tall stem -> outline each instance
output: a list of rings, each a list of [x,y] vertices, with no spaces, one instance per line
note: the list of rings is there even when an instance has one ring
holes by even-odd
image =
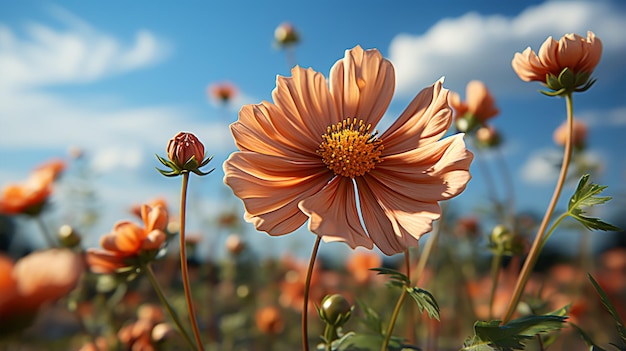
[[[198,350],[203,351],[203,345],[198,326],[193,304],[190,287],[188,270],[186,252],[185,230],[186,216],[186,201],[189,176],[189,172],[183,172],[181,193],[180,214],[180,250],[181,270],[184,289],[188,312],[197,346]]]
[[[381,348],[381,351],[386,351],[397,319],[403,302],[406,297],[407,291],[407,286],[404,286],[394,309],[385,337],[384,341]],[[407,248],[404,253],[405,257],[405,261],[407,272],[407,277],[410,277],[410,268],[409,249]]]
[[[506,324],[511,318],[518,304],[525,287],[543,246],[545,232],[555,207],[557,203],[566,178],[571,156],[572,150],[573,116],[573,102],[571,92],[565,96],[566,100],[568,133],[567,134],[563,160],[558,180],[551,200],[543,218],[534,241],[516,284],[513,294],[501,323]]]
[[[41,231],[42,235],[50,249],[51,248],[57,247],[57,244],[53,238],[45,224],[42,219],[40,214],[39,214],[35,216],[35,220],[37,224]]]
[[[302,341],[303,351],[309,351],[308,338],[308,305],[310,285],[317,254],[321,241],[321,236],[317,236],[311,255],[308,267],[304,290],[304,299],[302,311]]]
[[[166,298],[158,282],[155,277],[153,270],[149,264],[145,264],[142,268],[146,274],[161,303],[167,310],[170,316],[174,322],[177,328],[189,346],[193,350],[197,350],[197,349],[192,340],[186,331],[183,327],[181,322],[178,316],[169,303]]]
[[[495,298],[495,294],[497,289],[499,277],[500,267],[502,262],[503,254],[500,249],[497,253],[495,253],[492,259],[491,273],[491,277],[492,283],[489,300],[489,319],[491,320],[493,317],[493,306]]]

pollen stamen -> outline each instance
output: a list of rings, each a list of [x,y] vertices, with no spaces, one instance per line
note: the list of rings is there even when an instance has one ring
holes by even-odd
[[[348,118],[338,123],[328,126],[326,134],[322,135],[322,142],[316,152],[320,155],[324,163],[332,171],[337,175],[352,178],[358,177],[363,175],[375,168],[376,164],[381,162],[380,156],[383,149],[382,141],[377,136],[377,132],[370,133],[371,124],[366,124],[361,120],[354,118]]]

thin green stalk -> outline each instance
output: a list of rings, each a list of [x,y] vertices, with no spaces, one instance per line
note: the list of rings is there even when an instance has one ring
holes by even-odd
[[[566,178],[568,169],[570,162],[572,150],[573,118],[573,102],[571,92],[565,96],[566,100],[568,133],[566,140],[563,160],[558,180],[551,200],[543,218],[534,241],[516,284],[512,297],[508,305],[504,316],[501,323],[504,324],[511,320],[526,285],[543,246],[545,232],[555,207],[557,203]]]
[[[40,215],[35,215],[35,220],[40,229],[45,240],[49,247],[52,248],[57,247],[57,243],[56,243],[42,219]]]
[[[183,327],[181,322],[176,313],[172,307],[167,300],[164,294],[157,281],[153,271],[149,263],[142,266],[142,270],[145,272],[159,299],[162,304],[167,310],[170,316],[174,322],[177,328],[187,343],[189,347],[193,350],[197,350],[196,346],[186,331]]]
[[[399,315],[399,312],[403,302],[406,297],[407,293],[407,287],[405,286],[402,290],[401,295],[400,295],[393,312],[381,349],[381,351],[386,351],[397,319]],[[405,263],[407,271],[407,275],[410,281],[410,266],[409,249],[407,248],[404,253],[405,257]]]
[[[180,209],[180,243],[179,241],[180,249],[181,270],[184,289],[188,312],[198,350],[203,351],[204,349],[197,322],[196,316],[193,305],[190,286],[188,270],[186,252],[185,230],[186,216],[186,200],[189,176],[189,172],[183,172]]]
[[[311,279],[316,258],[317,254],[321,241],[321,236],[317,236],[312,252],[309,263],[307,273],[304,290],[304,299],[302,311],[302,341],[303,351],[309,351],[308,338],[308,306],[309,294]]]
[[[500,266],[502,262],[503,254],[500,250],[492,257],[491,276],[492,284],[490,293],[489,304],[489,320],[493,319],[493,306],[495,298],[495,293],[497,289],[498,283],[499,278]]]

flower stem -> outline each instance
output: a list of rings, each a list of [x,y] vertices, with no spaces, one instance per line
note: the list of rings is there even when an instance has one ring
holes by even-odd
[[[308,338],[308,306],[309,294],[311,279],[316,258],[317,254],[321,241],[321,236],[317,236],[310,259],[308,267],[304,290],[303,304],[302,313],[302,341],[303,351],[309,351]]]
[[[510,321],[518,304],[530,275],[545,242],[544,235],[552,214],[557,203],[566,178],[572,151],[573,118],[573,103],[571,93],[565,95],[566,101],[568,131],[566,140],[563,160],[558,180],[551,200],[543,218],[534,241],[516,284],[513,294],[501,323],[504,324]]]
[[[184,289],[188,312],[198,350],[203,351],[203,346],[193,305],[193,302],[190,289],[186,252],[185,230],[186,216],[186,199],[189,177],[189,172],[183,172],[181,193],[180,214],[180,243],[179,241],[180,248],[181,270]]]
[[[492,257],[491,276],[492,284],[490,293],[489,302],[489,319],[491,320],[493,317],[493,306],[495,297],[495,293],[497,289],[500,269],[501,262],[502,263],[503,254],[500,250]]]
[[[400,295],[397,302],[390,320],[385,337],[380,351],[386,351],[393,332],[394,327],[399,314],[400,309],[405,298],[407,293],[407,286],[404,286]],[[404,253],[405,257],[405,261],[407,272],[407,277],[410,277],[410,268],[409,249],[407,248]]]
[[[50,249],[51,248],[57,247],[56,243],[42,219],[40,215],[35,215],[35,220],[41,231],[42,235],[44,238]]]
[[[159,299],[162,304],[167,310],[170,316],[181,334],[192,350],[197,350],[197,349],[192,340],[188,334],[183,327],[181,322],[176,313],[171,306],[167,300],[155,277],[153,270],[149,264],[145,264],[141,269],[145,272]]]

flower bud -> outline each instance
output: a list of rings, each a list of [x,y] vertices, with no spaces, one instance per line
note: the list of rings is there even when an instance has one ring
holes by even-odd
[[[62,245],[62,246],[67,248],[71,248],[75,247],[79,245],[81,241],[81,237],[71,226],[66,224],[59,228],[58,237],[59,241]]]
[[[346,322],[350,318],[353,308],[345,298],[339,294],[334,294],[332,295],[327,295],[322,301],[321,307],[319,310],[319,314],[321,319],[328,324],[336,327],[340,326]]]
[[[518,255],[522,254],[525,248],[525,244],[523,238],[511,231],[505,225],[497,225],[493,229],[489,239],[489,247],[494,253],[510,256]]]
[[[177,176],[183,173],[192,172],[198,175],[206,175],[213,170],[205,173],[201,172],[199,168],[205,166],[211,159],[211,157],[204,159],[205,153],[204,146],[196,136],[190,133],[184,132],[180,132],[168,142],[167,151],[169,160],[163,158],[157,155],[158,160],[164,165],[172,169],[171,171],[156,169],[162,174],[166,176]]]
[[[245,247],[245,243],[244,243],[239,235],[233,233],[228,236],[225,242],[225,245],[228,252],[234,256],[236,256],[241,253],[244,249]]]
[[[276,43],[281,47],[291,46],[297,44],[299,41],[299,35],[295,29],[292,24],[286,22],[279,25],[275,30],[274,34]]]
[[[167,147],[167,151],[169,159],[180,168],[184,170],[190,170],[197,169],[199,164],[204,160],[204,146],[196,136],[190,133],[184,132],[179,132],[175,137],[170,140]]]
[[[501,137],[497,130],[492,126],[482,126],[476,130],[476,139],[478,142],[479,146],[485,147],[487,148],[496,147],[500,145],[502,141]]]

